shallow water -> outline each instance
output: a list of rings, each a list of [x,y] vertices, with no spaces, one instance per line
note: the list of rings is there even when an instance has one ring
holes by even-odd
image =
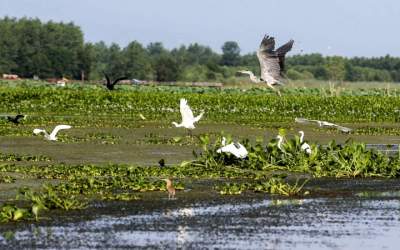
[[[61,221],[48,225],[28,225],[18,229],[6,240],[3,235],[0,239],[0,247],[29,248],[128,248],[139,247],[162,248],[196,248],[251,249],[397,249],[400,241],[400,197],[395,192],[392,196],[369,195],[368,198],[357,196],[347,197],[277,200],[254,197],[250,199],[232,198],[217,202],[202,202],[190,204],[180,204],[180,199],[169,201],[163,198],[161,202],[166,208],[143,211],[121,206],[123,213],[100,215],[91,219],[65,222]]]

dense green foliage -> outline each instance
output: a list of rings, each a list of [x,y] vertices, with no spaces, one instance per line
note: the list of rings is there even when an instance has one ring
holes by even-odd
[[[210,143],[210,139],[206,135],[203,139],[203,152],[197,156],[197,160],[185,164],[192,164],[206,168],[215,169],[219,167],[228,165],[237,167],[243,169],[249,169],[259,171],[267,171],[282,170],[292,172],[299,172],[308,173],[316,177],[378,177],[400,177],[400,155],[390,156],[378,151],[371,149],[367,149],[364,143],[359,143],[348,141],[344,145],[337,144],[332,140],[327,146],[321,145],[311,145],[312,154],[308,154],[301,149],[301,145],[299,137],[285,140],[280,149],[275,139],[265,143],[259,140],[256,144],[252,144],[248,141],[243,142],[249,153],[247,159],[239,159],[228,153],[220,154],[216,152],[221,145],[221,140],[219,137],[214,143]]]
[[[291,121],[296,117],[301,117],[346,122],[357,122],[382,121],[393,122],[398,121],[398,110],[400,110],[400,99],[395,96],[386,96],[383,91],[378,95],[355,96],[342,94],[338,96],[322,95],[317,90],[315,94],[301,94],[301,90],[292,95],[290,92],[280,97],[265,91],[252,90],[244,92],[237,90],[204,90],[199,93],[185,92],[178,89],[135,88],[125,91],[105,91],[101,88],[56,88],[40,86],[38,87],[30,87],[0,88],[0,112],[5,113],[23,112],[31,116],[25,123],[33,122],[35,123],[51,119],[61,121],[75,118],[81,121],[77,124],[87,121],[91,124],[96,124],[96,119],[109,116],[119,116],[125,119],[140,119],[139,114],[143,114],[150,120],[164,119],[166,122],[180,120],[179,105],[179,98],[186,98],[195,112],[205,111],[204,120],[247,123],[257,123]],[[42,114],[54,114],[54,117]]]
[[[102,71],[106,71],[114,78],[124,75],[130,78],[163,81],[207,81],[230,82],[238,81],[236,74],[238,69],[247,69],[259,74],[259,63],[255,53],[241,55],[239,45],[233,41],[227,41],[221,46],[222,54],[216,53],[207,46],[200,45],[196,43],[169,50],[163,47],[162,42],[151,43],[146,47],[134,40],[123,48],[116,44],[107,45],[103,42],[94,43],[85,43],[81,29],[72,23],[65,24],[52,22],[43,23],[37,19],[18,19],[6,17],[0,20],[0,73],[15,73],[23,77],[30,78],[36,75],[41,78],[60,77],[64,76],[69,78],[80,79],[84,75],[85,79],[98,80],[103,77]],[[348,58],[336,56],[330,57],[325,57],[319,54],[298,55],[290,56],[290,53],[287,59],[287,76],[291,79],[313,79],[343,81],[400,81],[400,59],[388,56],[376,58]]]

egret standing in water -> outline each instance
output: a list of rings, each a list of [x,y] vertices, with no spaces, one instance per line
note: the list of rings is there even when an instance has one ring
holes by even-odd
[[[69,129],[72,127],[69,125],[57,125],[49,135],[46,130],[42,129],[34,129],[33,132],[36,135],[43,133],[44,134],[44,138],[51,141],[57,141],[57,137],[56,136],[57,134],[60,130]]]
[[[235,157],[243,159],[247,157],[248,153],[247,149],[241,144],[237,142],[226,145],[226,139],[224,136],[222,139],[222,147],[217,150],[217,153],[223,153],[221,152],[229,153],[233,154]]]
[[[304,137],[304,133],[303,131],[299,131],[300,136],[300,140],[301,150],[306,152],[309,156],[312,152],[311,148],[309,144],[303,141]]]
[[[257,52],[257,56],[260,64],[261,76],[260,78],[256,77],[251,71],[245,70],[237,71],[240,73],[249,75],[251,81],[257,83],[262,82],[266,82],[267,86],[271,88],[276,91],[280,97],[280,91],[275,89],[274,85],[280,84],[283,75],[284,67],[284,62],[286,53],[290,51],[295,41],[291,40],[282,46],[275,50],[275,38],[265,35],[263,39]]]
[[[175,125],[175,127],[183,127],[189,130],[190,131],[195,128],[194,123],[198,122],[202,117],[204,113],[205,112],[202,112],[196,117],[195,118],[191,109],[187,103],[187,100],[183,98],[181,99],[180,100],[180,111],[182,119],[181,123],[179,124],[175,122],[172,122],[173,125]]]
[[[171,200],[169,199],[174,199],[175,195],[175,188],[174,188],[171,180],[167,178],[168,179],[162,179],[166,182],[166,186],[168,193],[168,199]]]
[[[276,137],[278,141],[277,146],[280,150],[284,152],[285,150],[282,148],[283,140],[284,139],[283,136],[279,135],[276,136],[278,137]]]

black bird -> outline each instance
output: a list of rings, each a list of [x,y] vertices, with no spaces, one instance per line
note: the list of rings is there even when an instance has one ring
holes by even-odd
[[[160,159],[158,162],[160,167],[164,167],[165,165],[165,160],[164,159]]]
[[[7,116],[7,120],[10,122],[14,123],[15,124],[19,124],[21,119],[25,119],[26,117],[26,115],[19,114],[15,116]]]
[[[118,78],[112,82],[111,81],[108,75],[104,72],[103,73],[106,79],[107,83],[106,82],[106,87],[110,90],[114,90],[114,87],[119,81],[129,79],[126,76]]]

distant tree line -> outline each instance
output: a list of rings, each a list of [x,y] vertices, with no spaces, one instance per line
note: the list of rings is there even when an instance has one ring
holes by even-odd
[[[12,73],[28,78],[35,76],[42,78],[55,78],[66,77],[79,80],[83,75],[86,80],[97,80],[103,78],[102,72],[106,72],[113,77],[125,75],[130,78],[161,81],[237,81],[236,74],[237,69],[247,69],[259,74],[259,64],[255,53],[241,55],[239,46],[235,41],[226,41],[222,47],[222,54],[216,53],[209,47],[195,43],[170,50],[165,48],[161,42],[151,43],[145,47],[135,40],[122,48],[117,44],[108,45],[103,42],[93,43],[85,42],[81,28],[71,23],[42,22],[38,19],[23,18],[19,19],[6,17],[0,20],[0,73]],[[287,77],[294,80],[309,79],[344,81],[390,81],[400,82],[400,58],[388,56],[373,58],[356,57],[350,58],[335,56],[323,56],[319,54],[300,55],[288,56],[286,60]]]

